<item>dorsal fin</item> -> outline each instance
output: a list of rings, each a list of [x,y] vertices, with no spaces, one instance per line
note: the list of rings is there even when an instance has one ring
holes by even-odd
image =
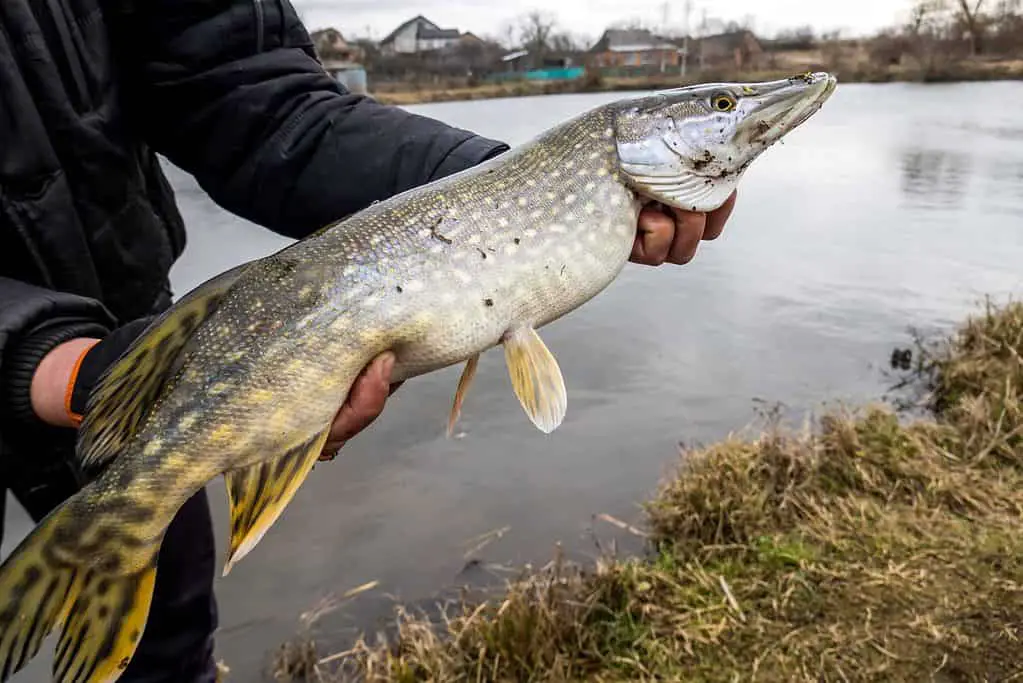
[[[165,383],[179,367],[182,354],[197,328],[211,315],[250,262],[235,267],[209,280],[192,290],[156,319],[102,375],[88,401],[77,444],[77,457],[85,468],[101,466],[117,455],[139,427]]]

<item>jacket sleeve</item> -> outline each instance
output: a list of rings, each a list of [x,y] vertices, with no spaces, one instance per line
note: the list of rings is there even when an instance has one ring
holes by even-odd
[[[104,338],[116,323],[113,316],[96,300],[46,289],[8,278],[0,277],[0,419],[6,425],[39,426],[43,424],[35,415],[31,405],[30,390],[32,378],[40,359],[59,344],[76,337]]]
[[[112,40],[127,75],[125,90],[134,119],[151,147],[194,176],[211,198],[226,209],[284,235],[298,238],[384,198],[476,164],[507,149],[506,144],[347,92],[318,62],[309,36],[288,0],[120,0],[111,24]]]

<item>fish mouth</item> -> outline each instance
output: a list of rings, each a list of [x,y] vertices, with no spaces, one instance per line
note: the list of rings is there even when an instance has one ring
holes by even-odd
[[[837,87],[837,80],[834,75],[824,72],[817,72],[748,87],[745,97],[757,103],[756,107],[739,129],[748,135],[751,142],[757,142],[765,146],[772,144],[814,115],[831,96]]]

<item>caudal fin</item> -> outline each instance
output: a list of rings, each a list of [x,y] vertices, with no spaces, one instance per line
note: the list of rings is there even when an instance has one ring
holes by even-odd
[[[148,617],[156,574],[156,552],[148,565],[133,573],[105,573],[79,565],[55,540],[76,527],[71,511],[65,503],[39,524],[0,567],[0,681],[6,681],[37,654],[44,639],[59,625],[63,627],[56,651],[53,670],[55,683],[111,683],[116,680],[132,658]]]

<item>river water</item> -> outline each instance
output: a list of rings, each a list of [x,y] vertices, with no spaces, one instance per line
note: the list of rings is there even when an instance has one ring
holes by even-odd
[[[376,579],[380,585],[321,621],[320,640],[343,646],[358,627],[373,631],[390,616],[393,600],[425,606],[447,588],[478,578],[479,569],[463,572],[473,537],[506,527],[504,536],[472,556],[486,563],[546,562],[558,541],[580,558],[595,552],[592,532],[605,539],[622,536],[592,516],[603,512],[633,523],[642,519],[637,506],[677,461],[678,444],[714,441],[749,424],[760,401],[783,402],[797,418],[826,404],[878,400],[890,382],[885,373],[892,348],[909,344],[909,329],[946,330],[989,294],[999,300],[1020,292],[1023,257],[1023,83],[843,85],[819,114],[756,162],[745,176],[734,215],[720,240],[705,244],[689,266],[652,268],[631,265],[604,294],[541,333],[562,366],[570,397],[566,422],[548,438],[531,426],[515,399],[499,351],[486,354],[464,409],[458,439],[445,439],[444,424],[460,370],[455,368],[410,381],[394,396],[381,420],[348,446],[334,463],[318,467],[273,529],[219,587],[222,626],[218,646],[236,681],[258,681],[270,650],[300,629],[299,616],[327,596]],[[238,262],[274,251],[288,241],[231,215],[210,202],[188,174],[167,168],[191,233],[188,249],[172,273],[178,294]],[[547,126],[618,95],[596,94],[422,105],[409,109],[512,143],[521,143]],[[210,486],[221,549],[227,533],[223,485],[219,480]],[[27,521],[16,507],[9,516],[5,553],[27,528]],[[42,682],[47,653],[15,680]]]

